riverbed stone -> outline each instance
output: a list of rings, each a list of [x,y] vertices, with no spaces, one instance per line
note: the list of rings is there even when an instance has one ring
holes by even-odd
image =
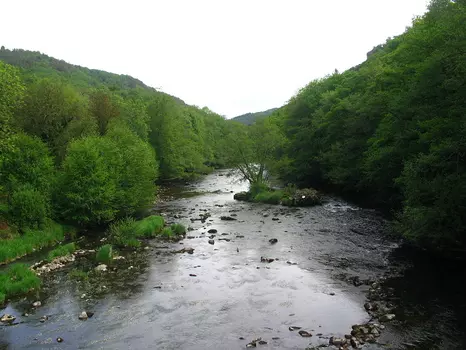
[[[88,319],[88,315],[87,315],[86,311],[82,311],[78,317],[81,321],[82,319],[83,321]]]
[[[215,241],[213,239],[209,239],[208,242],[209,244],[214,245]]]
[[[278,239],[274,238],[273,238],[268,241],[272,244],[276,244],[278,241]]]
[[[16,317],[10,314],[5,314],[1,316],[0,321],[3,323],[11,323],[15,321],[16,319]]]
[[[297,333],[303,337],[311,337],[312,335],[312,334],[306,331],[302,330],[301,330]]]
[[[219,231],[216,229],[210,229],[209,228],[208,233],[212,233],[210,234],[215,233],[216,233]]]
[[[392,320],[395,319],[396,315],[394,314],[386,314],[384,315],[380,318],[381,323],[382,322],[387,322]]]
[[[223,221],[236,221],[237,219],[233,217],[229,216],[222,216],[219,218]]]
[[[41,304],[42,306],[41,301],[37,301],[35,302],[31,305],[35,308],[37,308],[41,306]]]
[[[98,265],[95,269],[95,271],[100,272],[106,272],[107,270],[107,265],[105,264],[102,264]]]

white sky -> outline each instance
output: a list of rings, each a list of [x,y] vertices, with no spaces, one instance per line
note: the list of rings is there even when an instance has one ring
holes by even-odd
[[[1,5],[0,28],[0,44],[10,49],[17,48],[39,51],[74,64],[135,77],[147,84],[179,97],[189,104],[208,107],[218,113],[230,117],[249,112],[254,112],[281,106],[302,87],[312,80],[333,72],[335,68],[343,71],[366,60],[366,53],[389,37],[401,34],[411,23],[412,18],[425,12],[428,0],[183,0],[145,1],[141,0],[123,1],[91,0],[72,1],[60,0],[3,0]]]

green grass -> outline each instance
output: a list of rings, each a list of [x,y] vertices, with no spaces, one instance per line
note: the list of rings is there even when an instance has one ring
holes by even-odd
[[[60,246],[57,248],[49,252],[48,257],[47,256],[48,261],[51,261],[57,257],[69,255],[75,252],[77,248],[74,242],[68,244]]]
[[[69,277],[73,279],[84,281],[88,279],[88,273],[85,272],[81,270],[75,269],[69,273]]]
[[[15,235],[15,237],[10,239],[2,239],[0,246],[0,264],[4,264],[43,248],[55,245],[59,242],[64,240],[65,236],[65,227],[51,221],[44,230],[27,230],[23,235]]]
[[[166,227],[162,230],[161,235],[164,238],[168,238],[168,239],[173,237],[174,235],[174,233],[170,227]]]
[[[32,290],[36,290],[40,288],[41,282],[38,276],[34,272],[30,270],[28,265],[22,264],[14,264],[4,271],[0,273],[0,304],[3,304],[6,299],[26,294]]]
[[[170,227],[170,228],[175,235],[182,235],[186,234],[186,228],[181,224],[172,224]]]
[[[261,192],[256,195],[253,200],[256,202],[258,202],[270,204],[280,204],[281,201],[284,196],[284,192],[276,190],[278,191],[267,191]]]
[[[112,261],[113,257],[113,249],[111,245],[109,244],[103,245],[105,246],[100,247],[96,254],[96,260],[101,263],[105,263],[108,264]]]
[[[159,216],[152,215],[136,223],[136,233],[137,237],[143,237],[150,238],[154,237],[161,232],[165,224],[163,217]]]

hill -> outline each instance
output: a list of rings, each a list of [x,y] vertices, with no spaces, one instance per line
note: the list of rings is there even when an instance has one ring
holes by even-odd
[[[57,59],[36,51],[31,51],[20,49],[8,50],[3,45],[0,49],[0,60],[8,64],[18,67],[22,70],[22,74],[26,82],[42,78],[60,78],[81,90],[87,90],[90,88],[101,88],[105,87],[113,91],[124,90],[141,90],[137,93],[145,95],[152,95],[156,93],[169,96],[184,105],[184,101],[178,98],[159,91],[146,85],[140,80],[127,75],[121,75],[95,69],[91,69],[68,63],[63,60]]]
[[[232,118],[231,120],[239,122],[246,125],[251,125],[256,122],[256,121],[267,117],[271,115],[272,113],[278,109],[279,108],[273,108],[268,110],[259,112],[252,113],[248,113]]]

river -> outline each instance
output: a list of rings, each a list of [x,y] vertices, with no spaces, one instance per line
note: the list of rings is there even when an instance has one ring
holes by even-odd
[[[164,191],[164,199],[153,209],[153,213],[162,213],[168,222],[180,222],[191,228],[183,241],[169,244],[158,241],[148,241],[149,248],[135,252],[123,252],[125,262],[99,279],[84,286],[70,277],[70,271],[77,266],[68,267],[44,280],[44,290],[38,296],[44,305],[34,311],[30,311],[31,297],[11,303],[2,313],[14,314],[22,324],[0,327],[0,349],[243,349],[252,339],[261,338],[268,343],[256,347],[265,349],[304,349],[311,346],[328,345],[330,336],[340,337],[349,333],[352,325],[367,322],[371,318],[363,306],[372,282],[384,278],[382,285],[396,315],[396,320],[387,324],[377,344],[366,344],[364,349],[465,349],[465,286],[464,267],[459,264],[436,261],[400,247],[398,241],[388,236],[388,224],[377,211],[362,209],[337,198],[327,197],[323,205],[310,208],[293,208],[233,201],[233,192],[245,190],[247,185],[227,175],[227,171],[218,171],[195,182]],[[306,339],[288,328],[292,326],[298,326],[314,335]],[[94,316],[86,321],[77,320],[81,310],[93,310]],[[79,268],[92,270],[96,263],[88,260],[79,263]],[[194,254],[174,254],[170,251],[193,247]],[[208,230],[215,230],[214,244],[210,244]],[[211,214],[204,223],[195,219],[206,213]],[[277,259],[271,263],[261,263],[261,257]],[[228,216],[237,220],[223,221],[220,216]],[[39,320],[46,314],[49,319],[42,324]],[[279,240],[275,245],[268,242],[273,238]],[[351,283],[356,278],[367,283]],[[31,312],[27,318],[20,315],[26,311]],[[58,344],[57,337],[64,339]]]

